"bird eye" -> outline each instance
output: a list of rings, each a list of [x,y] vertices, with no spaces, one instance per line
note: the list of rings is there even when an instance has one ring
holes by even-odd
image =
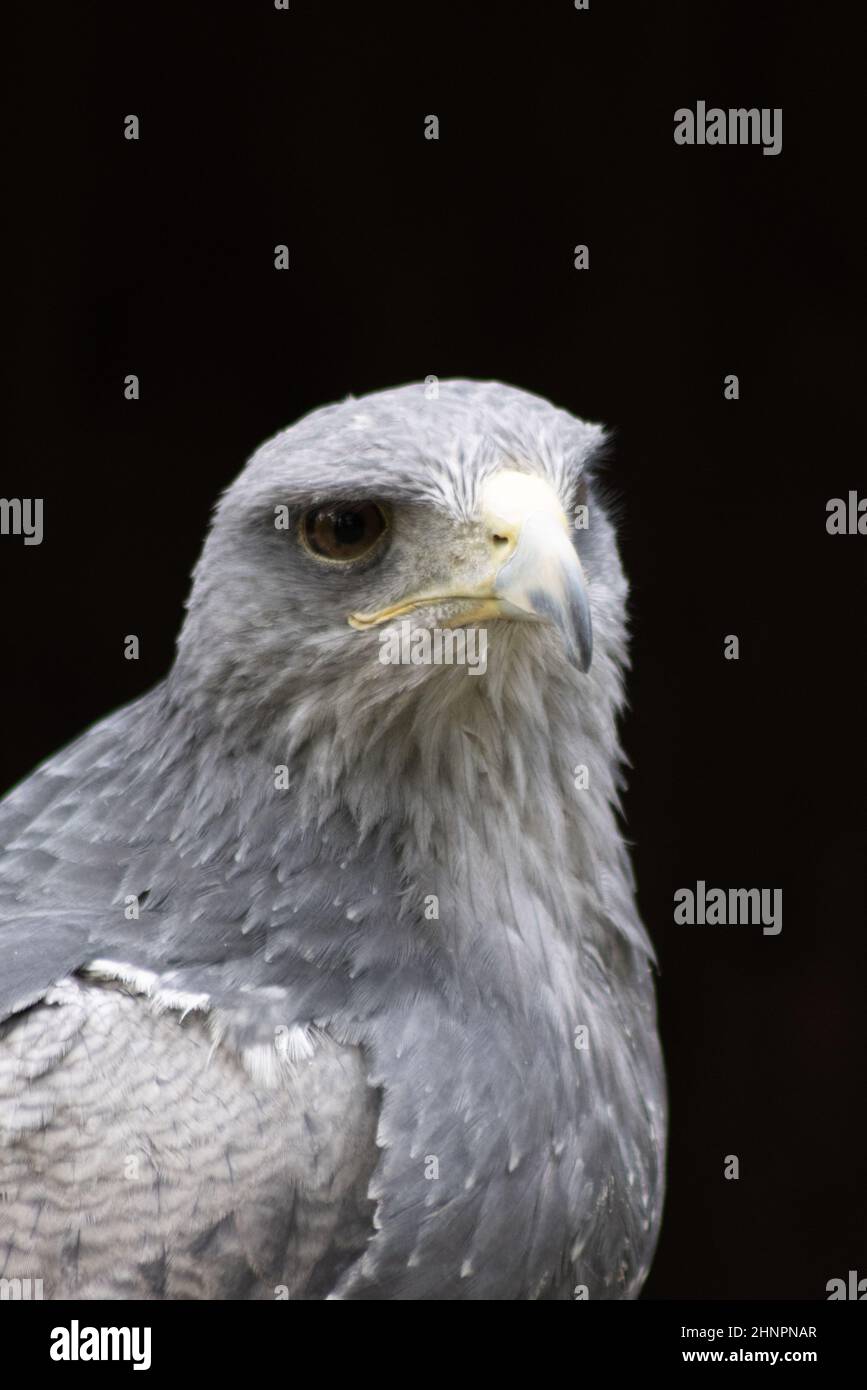
[[[302,521],[301,533],[304,543],[316,556],[333,561],[348,561],[356,559],[370,551],[386,530],[387,524],[383,511],[376,503],[334,503],[306,513]]]

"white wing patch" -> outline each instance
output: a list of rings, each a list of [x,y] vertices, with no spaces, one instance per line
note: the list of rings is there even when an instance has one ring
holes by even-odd
[[[219,1011],[213,1009],[209,994],[178,990],[156,973],[107,958],[98,958],[89,963],[77,973],[95,982],[120,983],[131,992],[146,998],[155,1013],[178,1012],[182,1021],[191,1013],[207,1014],[205,1021],[213,1041],[210,1056],[226,1039],[226,1020]],[[234,1049],[246,1072],[256,1084],[270,1088],[286,1082],[287,1078],[298,1066],[312,1059],[322,1038],[321,1031],[311,1022],[276,1027],[273,1041],[258,1043]],[[272,990],[271,994],[282,995],[282,991]]]
[[[192,1012],[206,1012],[210,1006],[210,996],[203,993],[197,994],[175,990],[161,982],[161,977],[152,972],[105,958],[99,958],[88,963],[78,973],[92,979],[122,982],[134,993],[143,995],[151,1001],[157,1012],[170,1011],[180,1012],[182,1019]]]

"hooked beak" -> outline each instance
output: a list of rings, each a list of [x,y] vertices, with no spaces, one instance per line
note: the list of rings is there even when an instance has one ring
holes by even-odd
[[[542,478],[505,468],[486,480],[482,493],[480,554],[463,574],[455,574],[452,581],[426,594],[413,595],[372,614],[352,613],[347,620],[352,627],[366,630],[420,608],[439,608],[445,626],[456,626],[489,618],[545,622],[558,629],[568,657],[583,673],[589,671],[592,655],[592,622],[584,572],[570,539],[568,520],[553,489]]]
[[[589,670],[592,658],[592,622],[583,569],[566,532],[557,520],[537,510],[525,518],[515,550],[498,572],[494,585],[494,591],[503,607],[503,616],[544,621],[556,627],[561,634],[569,659],[585,673]]]

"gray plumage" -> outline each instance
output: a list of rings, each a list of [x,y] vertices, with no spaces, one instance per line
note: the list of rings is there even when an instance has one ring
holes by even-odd
[[[621,765],[615,722],[623,697],[625,583],[611,526],[591,476],[603,433],[538,398],[500,384],[442,382],[437,400],[415,385],[318,410],[262,447],[220,502],[196,573],[174,668],[157,689],[104,721],[38,770],[0,804],[0,1279],[42,1277],[47,1297],[510,1299],[635,1297],[652,1259],[662,1201],[665,1104],[648,941],[636,911],[629,860],[616,819]],[[474,552],[482,489],[504,466],[546,480],[568,514],[578,497],[589,501],[590,526],[573,532],[593,620],[593,665],[579,671],[549,623],[490,620],[487,674],[475,678],[460,666],[382,665],[377,630],[353,631],[346,615],[378,611],[404,593],[429,593]],[[386,546],[356,564],[321,564],[297,540],[295,517],[333,499],[386,501],[393,515]],[[430,626],[448,608],[415,611]],[[293,525],[275,526],[275,509],[286,506]],[[586,766],[590,785],[575,789],[576,766]]]

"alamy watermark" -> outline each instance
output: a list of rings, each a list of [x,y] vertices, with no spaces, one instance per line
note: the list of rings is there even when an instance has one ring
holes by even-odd
[[[855,1301],[867,1301],[867,1278],[859,1278],[857,1270],[851,1269],[848,1272],[848,1279],[834,1278],[828,1281],[826,1285],[826,1291],[828,1295],[828,1301],[850,1300]]]
[[[0,1281],[0,1301],[40,1301],[44,1298],[42,1278],[10,1278],[2,1277]]]
[[[151,1328],[147,1326],[80,1326],[78,1319],[72,1319],[69,1326],[56,1326],[51,1333],[50,1358],[55,1361],[116,1361],[131,1362],[133,1371],[146,1370],[151,1366]]]
[[[381,664],[424,665],[462,665],[467,667],[470,675],[484,674],[487,668],[487,633],[485,628],[437,628],[415,627],[407,620],[398,625],[387,628],[380,635],[379,660]]]
[[[782,108],[708,108],[704,100],[698,100],[695,111],[690,108],[680,108],[674,112],[674,142],[680,145],[763,145],[763,155],[778,155],[782,149]]]
[[[831,498],[826,503],[826,529],[829,534],[836,535],[848,534],[853,535],[867,535],[867,497],[860,498],[856,490],[849,490],[847,498]]]
[[[698,880],[694,890],[687,888],[677,889],[674,894],[674,920],[677,924],[700,925],[762,925],[764,935],[778,935],[782,929],[782,889],[707,888],[704,880]]]
[[[43,499],[17,498],[8,499],[0,497],[0,535],[23,536],[25,545],[40,545],[43,538]]]

